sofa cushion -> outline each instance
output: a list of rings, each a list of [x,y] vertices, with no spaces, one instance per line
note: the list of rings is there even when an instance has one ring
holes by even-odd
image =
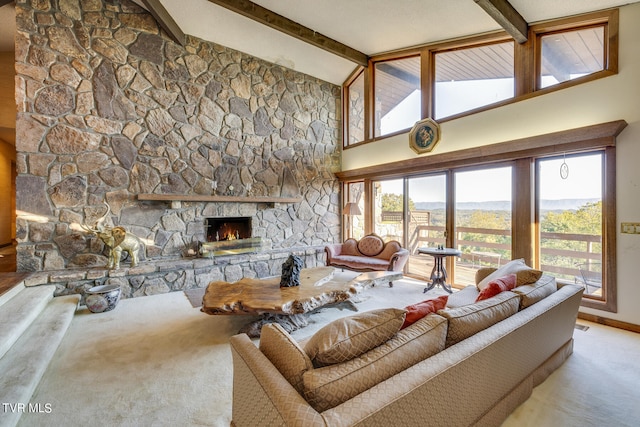
[[[400,331],[391,339],[358,357],[346,362],[307,371],[303,375],[305,397],[311,406],[320,412],[336,406],[346,401],[419,362],[443,350],[445,343],[447,324],[445,319],[435,314],[431,314]]]
[[[390,260],[392,256],[403,249],[400,243],[394,240],[385,243],[383,250],[375,257],[383,259]]]
[[[495,279],[490,282],[479,294],[475,302],[477,302],[493,297],[501,292],[508,291],[514,288],[516,284],[516,274],[511,274],[504,277]]]
[[[474,304],[478,295],[479,295],[479,291],[475,285],[469,285],[457,291],[456,291],[449,296],[446,306],[449,308],[454,308],[466,305]]]
[[[346,255],[333,256],[331,265],[338,266],[344,266],[344,267],[356,270],[368,270],[366,269],[375,270],[386,270],[389,265],[389,260],[386,260],[374,257],[370,257]]]
[[[444,295],[437,298],[427,300],[405,307],[406,312],[407,311],[405,319],[401,329],[405,328],[431,313],[435,313],[439,310],[445,308],[449,295]]]
[[[366,256],[375,256],[379,254],[383,251],[384,247],[384,242],[382,238],[374,234],[371,234],[366,236],[359,240],[357,246],[360,253]]]
[[[553,293],[557,290],[557,286],[556,279],[552,276],[548,275],[544,275],[537,281],[529,285],[517,286],[512,291],[521,296],[520,309],[528,307],[545,298]]]
[[[355,239],[351,238],[350,238],[345,241],[345,242],[341,244],[341,249],[339,255],[350,256],[348,255],[355,256],[359,256],[361,255],[358,251],[357,247],[358,243]]]
[[[541,277],[542,273],[540,270],[536,270],[526,265],[523,259],[517,259],[511,261],[497,269],[493,272],[485,277],[479,282],[477,284],[478,289],[481,291],[493,280],[512,274],[516,274],[517,276],[516,286],[521,286],[527,284],[533,283]]]
[[[302,396],[304,392],[302,376],[304,372],[313,368],[311,361],[305,352],[291,336],[278,323],[271,323],[263,326],[261,330],[259,349],[271,362]]]
[[[518,311],[520,301],[520,297],[516,294],[510,291],[505,291],[491,298],[469,305],[453,308],[448,308],[438,311],[438,314],[448,319],[448,325],[446,346],[448,347],[455,344],[496,323],[509,317]]]
[[[388,308],[369,311],[335,320],[326,325],[313,335],[306,343],[304,349],[315,367],[319,367],[344,362],[360,355],[381,344],[391,338],[400,330],[405,318],[405,310],[393,308]]]

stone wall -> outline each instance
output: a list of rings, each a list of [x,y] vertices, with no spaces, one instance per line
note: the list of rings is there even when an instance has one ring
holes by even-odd
[[[218,45],[188,36],[185,48],[169,39],[148,12],[129,1],[73,0],[17,1],[16,49],[17,148],[18,270],[40,272],[37,280],[55,282],[53,278],[76,273],[97,283],[125,273],[105,273],[106,253],[100,240],[82,230],[80,224],[93,224],[111,206],[106,224],[123,226],[146,242],[142,265],[153,265],[154,274],[171,259],[178,275],[207,267],[226,275],[215,261],[206,260],[194,267],[179,267],[187,248],[204,239],[203,219],[212,216],[253,216],[253,234],[269,240],[273,249],[265,257],[276,260],[293,251],[320,253],[323,243],[337,241],[340,235],[339,184],[333,173],[339,163],[340,87]],[[137,194],[211,195],[216,194],[235,196],[301,196],[301,202],[281,204],[201,202],[141,202]],[[245,255],[241,269],[254,277],[276,268],[256,268],[257,260]],[[145,289],[143,275],[129,295]],[[310,263],[321,262],[318,256],[309,256]],[[94,268],[103,273],[88,273]]]

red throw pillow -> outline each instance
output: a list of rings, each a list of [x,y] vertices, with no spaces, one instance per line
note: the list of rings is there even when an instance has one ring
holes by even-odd
[[[431,313],[434,313],[441,309],[444,309],[448,300],[448,295],[444,295],[437,298],[423,301],[406,307],[405,310],[407,311],[405,319],[401,329],[405,328]]]
[[[477,298],[475,302],[481,301],[492,297],[504,291],[510,290],[514,288],[516,284],[517,278],[516,274],[512,274],[495,279],[488,284],[480,293]]]

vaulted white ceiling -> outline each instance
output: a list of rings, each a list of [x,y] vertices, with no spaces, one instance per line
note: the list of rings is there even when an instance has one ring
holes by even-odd
[[[501,29],[499,25],[472,0],[252,0],[257,4],[370,56],[392,50]],[[205,0],[159,0],[185,34],[190,34],[317,77],[330,83],[341,84],[357,65],[348,60],[332,54]],[[528,23],[610,8],[636,2],[640,0],[511,0],[510,2]],[[15,27],[15,9],[13,3],[0,7],[0,51],[12,50]],[[135,0],[139,5],[143,0]]]
[[[257,4],[370,56],[392,50],[459,37],[497,30],[502,28],[473,0],[252,0]],[[223,8],[206,0],[159,0],[184,32],[314,76],[336,84],[341,84],[355,68],[355,64]],[[530,23],[615,7],[639,1],[619,0],[510,0],[511,5]]]

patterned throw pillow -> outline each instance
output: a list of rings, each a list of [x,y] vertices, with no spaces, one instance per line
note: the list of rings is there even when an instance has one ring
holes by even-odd
[[[507,291],[499,294],[492,298],[473,304],[450,309],[446,308],[438,311],[438,314],[448,319],[448,327],[447,332],[446,347],[453,345],[505,319],[518,312],[520,300],[519,296],[511,291]]]
[[[392,338],[362,355],[347,362],[309,370],[303,374],[304,390],[304,397],[314,409],[319,412],[335,407],[380,383],[387,380],[393,381],[392,377],[398,373],[428,358],[444,349],[447,332],[447,322],[443,317],[436,315],[430,315],[416,322],[412,325],[400,331]]]
[[[489,283],[480,293],[477,298],[475,302],[481,301],[492,297],[502,292],[511,290],[515,287],[517,278],[516,274],[510,274],[510,275],[500,278],[494,280]]]
[[[392,308],[368,311],[336,320],[326,325],[313,335],[305,344],[304,349],[315,367],[320,367],[344,362],[359,356],[390,339],[400,330],[405,318],[405,310]]]
[[[520,309],[526,308],[545,298],[553,293],[557,290],[557,283],[554,276],[544,275],[538,280],[530,285],[517,286],[511,291],[521,296]]]
[[[437,298],[427,300],[405,307],[407,313],[401,329],[403,329],[421,319],[431,313],[435,313],[439,310],[445,308],[449,295],[444,295]]]
[[[496,270],[477,283],[477,288],[481,291],[493,280],[512,274],[516,274],[517,278],[516,282],[516,286],[520,286],[533,283],[541,277],[542,271],[533,269],[525,264],[524,259],[517,259],[509,262]]]

